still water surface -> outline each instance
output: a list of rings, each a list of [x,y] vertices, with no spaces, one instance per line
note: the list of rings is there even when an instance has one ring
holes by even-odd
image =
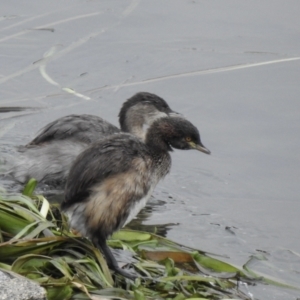
[[[235,0],[227,1],[181,1],[177,0],[127,1],[47,1],[30,0],[25,2],[19,1],[7,1],[0,4],[0,66],[0,106],[34,107],[36,109],[0,114],[1,156],[32,139],[40,128],[56,118],[73,113],[97,114],[116,125],[118,112],[123,101],[139,91],[153,92],[164,98],[173,109],[182,113],[199,128],[203,142],[212,152],[211,156],[191,151],[176,151],[172,154],[173,162],[171,173],[157,188],[149,205],[139,217],[144,225],[167,225],[163,230],[169,238],[192,247],[227,256],[229,262],[242,266],[252,255],[263,254],[267,260],[255,262],[255,269],[296,286],[300,286],[300,239],[299,232],[300,198],[300,133],[300,35],[299,2],[274,0],[243,2]],[[295,299],[300,297],[299,293],[270,286],[257,285],[248,288],[256,299]]]

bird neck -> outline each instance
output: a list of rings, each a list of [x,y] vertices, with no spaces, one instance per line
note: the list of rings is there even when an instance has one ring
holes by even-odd
[[[129,108],[124,117],[123,117],[119,119],[120,123],[120,127],[123,132],[128,132],[138,137],[139,138],[144,140],[145,136],[145,134],[143,128],[144,122],[144,118],[139,112],[137,108],[133,107]]]
[[[169,144],[168,140],[168,136],[165,132],[161,131],[159,127],[155,126],[151,126],[148,130],[148,131],[145,138],[145,144],[151,149],[157,152],[165,152],[172,151],[172,149]]]

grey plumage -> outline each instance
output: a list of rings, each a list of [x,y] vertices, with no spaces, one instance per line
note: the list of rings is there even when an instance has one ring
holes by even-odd
[[[19,157],[14,157],[15,161],[14,166],[10,169],[9,174],[19,182],[23,183],[27,182],[30,178],[34,178],[41,182],[61,188],[64,184],[71,165],[79,153],[85,149],[91,144],[106,136],[120,132],[120,129],[101,118],[96,116],[83,114],[84,115],[71,115],[60,118],[46,125],[35,139],[25,146],[22,146],[19,151]],[[156,119],[174,113],[168,105],[166,101],[154,94],[144,92],[140,92],[128,99],[122,106],[119,116],[120,125],[122,130],[130,132],[143,140],[144,136],[143,124],[150,125]]]
[[[52,186],[56,186],[58,187],[65,183],[71,165],[78,154],[84,150],[89,145],[67,140],[65,141],[57,141],[54,143],[50,143],[46,146],[40,146],[37,148],[33,146],[23,146],[19,148],[19,156],[14,158],[17,161],[10,171],[10,174],[21,183],[26,183],[31,178],[35,178],[38,182],[42,182]]]
[[[114,231],[122,227],[127,220],[131,209],[138,201],[147,196],[150,190],[152,190],[159,180],[165,176],[169,170],[171,161],[169,153],[164,153],[158,158],[163,169],[157,168],[156,161],[152,159],[152,154],[143,142],[133,136],[126,134],[117,134],[94,144],[79,155],[70,171],[65,191],[65,200],[62,205],[64,210],[74,205],[77,209],[85,198],[84,204],[85,208],[85,222],[78,223],[71,218],[71,226],[77,228],[77,224],[84,224],[88,229],[83,232],[92,239],[95,234],[104,239]],[[101,203],[101,212],[97,207]],[[102,208],[107,206],[110,207],[106,210]],[[97,216],[92,215],[96,212]]]
[[[152,122],[158,118],[166,116],[173,112],[165,100],[154,94],[143,92],[139,92],[124,102],[120,111],[119,116],[120,129],[98,116],[85,114],[77,115],[70,115],[62,117],[50,123],[43,128],[37,137],[32,140],[28,145],[39,145],[48,142],[60,140],[70,140],[89,144],[98,141],[99,137],[105,135],[105,136],[122,131],[132,133],[142,138],[145,136],[139,135],[143,130],[143,125],[151,125]]]
[[[65,199],[62,204],[62,208],[69,217],[71,227],[92,239],[95,244],[104,252],[110,267],[125,276],[132,278],[129,274],[120,269],[105,243],[107,237],[130,221],[146,203],[158,182],[169,172],[171,165],[171,158],[169,152],[172,148],[183,149],[196,149],[209,154],[210,152],[202,145],[198,129],[185,119],[177,117],[166,117],[154,121],[147,132],[145,142],[132,135],[121,133],[109,136],[91,146],[79,155],[71,168],[65,188]]]
[[[52,122],[45,126],[42,130],[28,145],[41,145],[45,143],[50,143],[54,141],[59,141],[66,140],[75,142],[75,141],[88,144],[95,142],[99,139],[99,136],[112,134],[120,131],[120,129],[100,117],[92,115],[85,114],[77,115],[73,114],[73,115],[64,116]]]

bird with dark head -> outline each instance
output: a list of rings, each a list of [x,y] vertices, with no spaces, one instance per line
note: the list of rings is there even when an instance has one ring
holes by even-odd
[[[158,182],[166,176],[171,166],[171,157],[169,153],[173,148],[182,150],[195,149],[210,155],[209,150],[202,145],[197,128],[184,118],[178,117],[165,117],[154,121],[148,130],[144,142],[132,135],[124,133],[112,135],[92,145],[78,156],[70,171],[65,190],[65,198],[62,204],[63,211],[68,215],[70,226],[79,232],[84,236],[89,237],[105,256],[109,267],[118,273],[130,278],[135,277],[119,268],[117,262],[106,244],[106,240],[113,232],[118,230],[131,221],[146,204]]]
[[[91,144],[106,136],[123,131],[131,133],[142,139],[146,138],[143,128],[144,124],[149,126],[158,118],[177,114],[169,106],[165,100],[154,94],[144,92],[140,92],[128,99],[123,105],[119,114],[119,118],[121,130],[112,124],[97,116],[84,114],[80,115],[70,115],[62,117],[50,123],[44,127],[37,137],[25,146],[20,147],[19,151],[20,156],[14,158],[15,162],[9,173],[13,178],[22,183],[26,183],[30,178],[34,178],[39,182],[45,183],[52,186],[62,187],[65,183],[69,170],[77,155],[85,149]]]
[[[119,117],[120,129],[98,116],[86,114],[76,115],[70,115],[62,117],[50,123],[44,127],[37,137],[36,137],[27,145],[43,145],[50,142],[61,140],[69,140],[89,144],[98,141],[101,136],[105,136],[122,131],[131,133],[141,138],[144,138],[143,127],[145,125],[151,125],[153,121],[158,118],[177,113],[172,110],[164,99],[154,94],[145,92],[139,92],[124,102],[119,113]]]

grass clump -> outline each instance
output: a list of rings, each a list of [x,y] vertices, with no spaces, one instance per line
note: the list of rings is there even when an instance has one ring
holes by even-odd
[[[87,239],[69,230],[65,217],[56,205],[50,205],[43,196],[32,196],[35,182],[31,181],[24,189],[24,194],[11,194],[0,189],[0,269],[4,270],[13,271],[37,282],[46,289],[48,299],[135,299],[139,300],[150,299],[172,299],[176,300],[191,299],[251,299],[239,290],[237,285],[240,280],[253,283],[259,280],[266,283],[279,284],[257,275],[246,267],[241,269],[207,255],[203,252],[185,247],[157,235],[145,232],[129,230],[122,230],[114,234],[108,242],[109,247],[126,250],[132,255],[125,259],[130,261],[130,266],[140,277],[133,282],[118,275],[113,278],[104,258],[97,248]]]

